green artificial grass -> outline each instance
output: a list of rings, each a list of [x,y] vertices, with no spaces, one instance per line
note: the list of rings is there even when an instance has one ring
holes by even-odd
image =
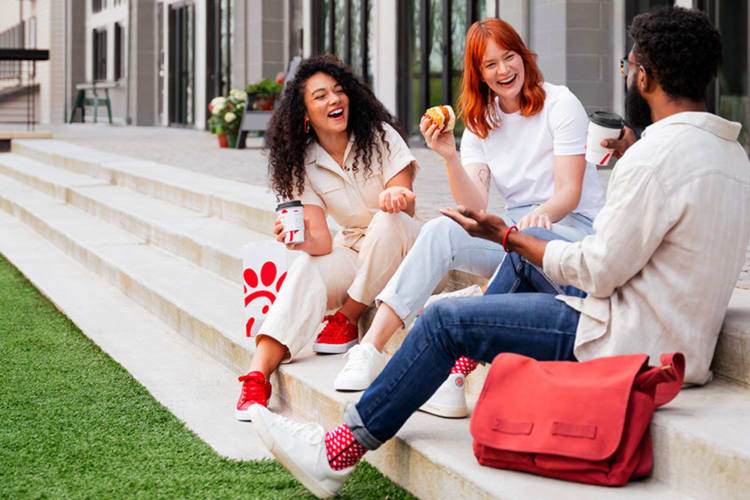
[[[239,462],[220,457],[156,400],[119,365],[89,340],[0,255],[0,498],[312,498],[305,488],[275,461]],[[360,463],[340,492],[341,498],[412,498],[410,494],[387,479],[369,464]]]

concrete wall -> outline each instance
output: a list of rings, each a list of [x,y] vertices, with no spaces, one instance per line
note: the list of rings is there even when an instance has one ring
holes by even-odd
[[[285,6],[286,2],[281,0],[235,0],[234,10],[235,27],[232,51],[232,87],[242,88],[263,78],[274,78],[279,72],[286,71],[288,63],[285,59],[287,37],[285,37],[288,11]],[[303,13],[310,7],[303,4]]]
[[[23,11],[23,17],[27,19],[33,2],[32,0],[12,1],[4,0],[0,2],[0,32],[4,31],[9,28],[17,24],[21,21],[21,11]]]
[[[588,112],[611,109],[613,92],[612,85],[614,73],[613,40],[611,27],[612,13],[612,0],[573,0],[566,3],[566,82],[571,91],[580,98]]]
[[[531,47],[538,55],[538,63],[547,82],[567,85],[582,102],[588,112],[601,109],[613,110],[615,91],[616,61],[620,56],[615,56],[614,51],[623,49],[623,28],[613,29],[616,9],[619,19],[624,19],[624,0],[602,0],[536,0],[530,3],[530,17]]]
[[[530,43],[529,35],[530,29],[529,23],[530,9],[529,0],[498,0],[497,12],[493,12],[495,9],[493,5],[488,5],[488,16],[498,17],[509,23],[519,34],[526,44]],[[487,2],[492,4],[495,2]]]
[[[375,94],[390,112],[395,114],[397,109],[397,24],[393,19],[393,14],[397,9],[396,4],[397,0],[378,0],[373,6],[372,38],[374,42],[368,47],[372,55],[373,71],[373,90]]]
[[[86,0],[85,5],[86,18],[85,37],[85,81],[93,81],[93,29],[107,29],[107,65],[106,80],[115,82],[115,23],[119,23],[124,31],[122,53],[124,70],[118,83],[118,87],[108,91],[111,103],[113,122],[123,125],[127,123],[128,112],[127,107],[128,96],[127,78],[129,63],[128,59],[127,42],[129,34],[129,6],[127,0],[116,6],[111,0],[101,11],[94,13],[92,9],[92,0]],[[106,122],[106,108],[100,107],[98,111],[98,121],[103,118]],[[93,110],[87,110],[86,121],[93,120]],[[77,81],[73,85],[83,82]]]
[[[45,64],[49,76],[48,85],[42,95],[42,119],[44,123],[51,123],[58,124],[66,121],[66,103],[67,99],[65,77],[66,73],[65,62],[65,43],[66,39],[65,24],[65,2],[49,1],[47,10],[49,18],[47,19],[50,56],[50,60]]]
[[[565,84],[567,76],[567,39],[566,35],[567,7],[568,0],[536,0],[530,3],[530,38],[530,48],[539,55],[537,61],[546,81],[557,84]]]

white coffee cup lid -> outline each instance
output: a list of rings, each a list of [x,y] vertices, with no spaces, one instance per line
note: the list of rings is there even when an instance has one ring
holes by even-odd
[[[592,122],[603,127],[608,128],[614,128],[619,129],[624,126],[624,121],[622,117],[615,113],[608,112],[604,111],[594,111],[589,117]]]

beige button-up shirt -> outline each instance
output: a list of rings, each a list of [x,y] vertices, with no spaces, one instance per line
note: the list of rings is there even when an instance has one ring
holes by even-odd
[[[679,351],[685,353],[687,365],[686,382],[702,384],[711,379],[710,366],[719,332],[731,294],[744,261],[750,233],[750,162],[737,140],[741,125],[708,113],[685,111],[652,124],[618,162],[611,176],[605,205],[594,221],[594,234],[574,243],[549,242],[544,257],[544,271],[557,282],[576,286],[589,294],[585,299],[565,296],[557,297],[581,312],[575,343],[575,356],[580,360],[629,353],[647,353],[655,361],[661,353]]]
[[[369,153],[372,171],[369,177],[365,176],[361,162],[358,166],[358,173],[352,173],[351,168],[355,158],[353,135],[345,151],[343,163],[348,169],[342,169],[324,148],[314,141],[308,148],[305,158],[305,180],[303,193],[294,195],[306,205],[311,204],[321,206],[342,228],[335,238],[335,244],[356,249],[356,245],[363,236],[372,218],[379,210],[379,195],[385,188],[388,181],[415,160],[407,145],[395,129],[388,124],[384,123],[386,146],[376,132],[375,150]]]

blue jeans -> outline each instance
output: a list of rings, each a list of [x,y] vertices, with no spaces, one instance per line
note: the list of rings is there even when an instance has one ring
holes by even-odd
[[[509,351],[541,360],[574,360],[573,349],[579,313],[554,297],[558,294],[585,296],[585,292],[570,286],[560,286],[553,282],[535,266],[516,254],[508,254],[495,274],[484,296],[466,297],[437,301],[423,312],[400,348],[357,403],[347,408],[344,419],[357,440],[371,451],[395,435],[411,414],[427,401],[447,377],[457,358],[464,356],[483,362],[491,362],[497,354]],[[546,240],[561,238],[556,234],[535,227],[527,232]]]

